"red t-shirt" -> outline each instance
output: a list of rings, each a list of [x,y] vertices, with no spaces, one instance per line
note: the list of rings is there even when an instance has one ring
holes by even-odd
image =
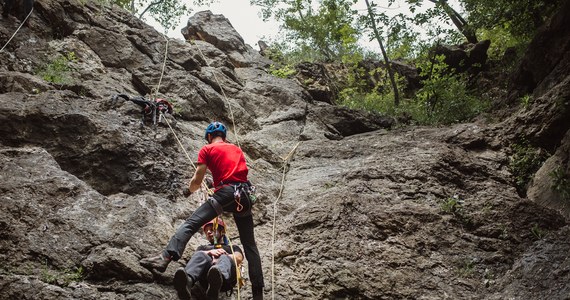
[[[248,169],[246,163],[244,155],[240,148],[233,144],[225,142],[217,142],[219,143],[208,144],[201,148],[198,154],[198,164],[205,164],[212,174],[214,183],[216,187],[222,182],[226,183],[231,182],[247,182]]]

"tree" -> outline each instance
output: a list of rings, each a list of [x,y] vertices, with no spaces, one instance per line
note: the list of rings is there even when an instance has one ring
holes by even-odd
[[[496,27],[500,27],[504,28],[512,35],[520,38],[524,40],[528,40],[533,36],[537,29],[545,23],[561,5],[565,0],[460,0],[468,16],[468,20],[474,29],[492,29]]]
[[[399,97],[398,88],[394,77],[394,73],[392,68],[381,38],[377,28],[375,18],[375,14],[372,6],[368,0],[365,0],[367,7],[369,17],[370,25],[374,33],[375,37],[378,42],[385,62],[386,68],[388,72],[392,87],[394,95],[394,105],[397,107],[399,104]]]
[[[565,0],[456,0],[463,7],[465,18],[450,6],[448,0],[427,0],[437,5],[434,9],[430,9],[423,13],[416,14],[414,18],[416,24],[421,25],[425,25],[429,19],[442,18],[445,14],[470,43],[476,43],[478,40],[477,35],[481,35],[481,30],[495,30],[498,28],[504,29],[517,40],[529,40],[537,29],[542,25]],[[416,9],[424,4],[424,0],[406,0],[412,12]]]
[[[418,28],[427,29],[427,40],[440,40],[446,43],[455,43],[459,42],[458,37],[463,36],[466,40],[477,43],[477,39],[472,30],[472,27],[468,25],[467,21],[454,9],[449,4],[447,0],[427,0],[436,6],[425,9],[423,12],[419,12],[420,8],[425,8],[426,2],[423,0],[404,0],[408,5],[410,13],[407,17],[408,21],[404,26],[409,27],[416,27],[408,30],[418,31]],[[454,24],[457,30],[450,27]]]
[[[343,55],[353,52],[360,34],[355,27],[355,17],[358,13],[351,8],[355,0],[319,0],[317,4],[310,0],[251,0],[252,4],[261,5],[264,19],[272,17],[281,22],[290,43],[296,43],[298,48],[313,49],[318,53],[318,57],[322,60],[331,60],[340,59]]]
[[[156,20],[158,21],[161,26],[167,30],[174,29],[177,25],[183,15],[189,14],[192,10],[183,2],[185,1],[177,0],[114,0],[114,3],[119,6],[130,11],[134,16],[138,14],[138,18],[143,19],[147,13]],[[192,2],[195,6],[204,5],[212,4],[214,0],[195,0]]]
[[[474,44],[478,42],[477,38],[474,32],[463,17],[447,3],[447,0],[428,0],[431,2],[442,8],[442,9],[448,16],[457,28],[465,37],[469,42]]]

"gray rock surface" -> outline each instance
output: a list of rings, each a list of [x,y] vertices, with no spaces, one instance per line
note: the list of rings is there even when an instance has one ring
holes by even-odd
[[[392,118],[343,108],[315,100],[297,81],[271,77],[235,32],[226,36],[232,25],[221,17],[202,12],[190,20],[205,39],[190,43],[167,39],[123,10],[70,0],[38,0],[33,15],[0,57],[0,299],[177,299],[172,283],[173,273],[204,240],[199,234],[192,238],[182,260],[170,265],[165,274],[154,274],[138,266],[138,258],[159,253],[175,230],[203,200],[199,192],[186,199],[181,193],[192,174],[192,161],[203,144],[203,129],[212,119],[226,122],[231,128],[229,140],[240,145],[246,154],[252,181],[258,186],[258,200],[254,209],[255,232],[262,255],[267,297],[274,295],[276,299],[566,299],[570,280],[568,223],[560,213],[517,195],[508,172],[508,154],[504,147],[514,119],[493,127],[481,123],[463,124],[443,128],[411,127],[394,128]],[[140,110],[134,103],[109,100],[116,93],[159,96],[173,102],[176,125],[140,126]],[[62,56],[67,58],[63,81],[45,80],[39,72]],[[0,43],[4,43],[18,25],[0,19]],[[229,236],[239,245],[234,224],[227,215]],[[248,286],[240,292],[244,299],[251,298]],[[227,29],[219,32],[209,22],[213,21]],[[543,103],[556,100],[546,94]]]

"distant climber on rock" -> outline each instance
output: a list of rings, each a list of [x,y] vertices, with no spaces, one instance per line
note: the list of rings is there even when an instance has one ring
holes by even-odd
[[[198,247],[185,267],[177,269],[174,276],[174,286],[181,300],[189,300],[193,286],[199,284],[201,287],[200,291],[206,290],[205,294],[208,299],[218,299],[219,293],[222,292],[231,291],[237,282],[237,274],[239,266],[243,260],[242,250],[237,246],[230,246],[225,235],[225,224],[221,218],[217,218],[207,223],[203,226],[203,230],[209,243]]]
[[[131,97],[125,94],[119,94],[111,96],[113,97],[111,99],[114,106],[120,98],[126,101],[130,101],[136,104],[141,107],[141,124],[143,127],[147,118],[151,121],[153,125],[157,125],[157,123],[162,123],[162,118],[168,116],[172,119],[173,110],[173,106],[168,101],[164,99],[158,98],[153,101],[145,98],[141,96]],[[175,120],[173,119],[173,124],[175,124]]]
[[[182,224],[171,238],[166,247],[160,255],[143,259],[139,263],[149,269],[164,272],[171,261],[180,259],[189,240],[202,226],[219,215],[224,211],[233,213],[234,218],[245,253],[248,264],[249,275],[252,286],[253,300],[263,299],[263,291],[264,283],[260,256],[254,237],[254,227],[252,213],[252,207],[254,200],[254,188],[248,180],[248,170],[243,152],[239,147],[226,141],[227,128],[219,122],[213,122],[205,129],[205,138],[208,143],[199,150],[196,170],[189,184],[189,191],[194,192],[199,189],[208,168],[212,174],[215,188],[212,196],[208,197],[207,201],[195,210],[193,214]]]

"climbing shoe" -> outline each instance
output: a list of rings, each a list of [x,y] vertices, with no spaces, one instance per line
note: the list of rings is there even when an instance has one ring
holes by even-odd
[[[171,260],[170,258],[165,257],[164,258],[162,254],[157,256],[142,259],[139,261],[140,265],[150,270],[155,270],[161,273],[163,273],[166,269]]]
[[[209,285],[207,291],[206,290],[207,298],[210,300],[217,300],[223,283],[223,279],[222,275],[220,271],[217,267],[214,266],[209,269],[207,276],[208,281]]]
[[[193,285],[193,281],[186,273],[184,268],[180,267],[176,271],[174,275],[174,281],[173,279],[174,286],[177,292],[178,296],[180,300],[190,300],[191,294],[191,290]]]

